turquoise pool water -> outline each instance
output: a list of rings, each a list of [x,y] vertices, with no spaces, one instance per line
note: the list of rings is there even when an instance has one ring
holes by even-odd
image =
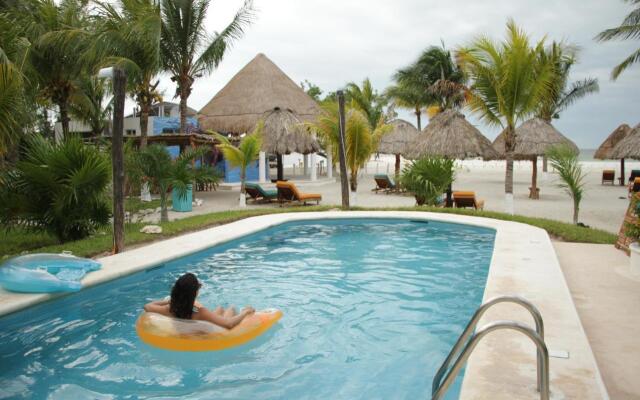
[[[0,398],[64,399],[68,398],[257,399],[412,399],[429,397],[432,377],[482,298],[493,248],[495,232],[484,228],[434,222],[427,223],[404,220],[327,220],[285,224],[172,262],[165,265],[77,293],[0,319]],[[205,283],[199,300],[210,307],[219,304],[254,305],[257,309],[271,307],[283,309],[284,317],[275,328],[249,345],[223,352],[179,354],[152,349],[138,341],[133,325],[145,302],[166,296],[176,278],[187,270],[195,273]],[[447,398],[458,398],[459,380]]]

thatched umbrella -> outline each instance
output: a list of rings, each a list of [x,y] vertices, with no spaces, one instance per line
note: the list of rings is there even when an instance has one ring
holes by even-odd
[[[545,154],[550,147],[563,144],[568,146],[578,153],[579,149],[572,141],[563,135],[549,123],[540,118],[534,118],[525,122],[515,129],[515,138],[514,158],[523,160],[527,159],[531,160],[533,164],[532,179],[532,184],[529,197],[535,200],[539,198],[537,186],[537,157]],[[500,155],[501,159],[505,154],[505,146],[504,131],[493,141],[493,146]]]
[[[282,155],[294,152],[305,154],[316,152],[321,149],[314,137],[309,133],[301,120],[292,110],[276,108],[264,114],[263,119],[264,122],[262,150],[267,153],[276,154],[277,158],[278,169],[277,176],[278,180],[283,180],[283,174]]]
[[[431,119],[429,123],[423,130],[410,144],[406,155],[411,158],[418,158],[422,156],[440,156],[452,159],[462,159],[478,157],[493,158],[498,156],[488,139],[459,112],[454,110],[445,110]]]
[[[412,123],[399,119],[395,119],[389,123],[393,128],[393,130],[382,137],[378,146],[378,152],[386,154],[391,154],[395,155],[395,172],[396,178],[400,175],[400,156],[406,153],[409,149],[410,144],[417,136],[419,132]]]
[[[629,158],[640,159],[640,124],[638,124],[629,132],[627,136],[618,143],[611,152],[610,156],[614,158]]]
[[[599,147],[595,153],[594,158],[603,160],[608,159],[612,159],[611,155],[613,150],[620,141],[627,137],[632,130],[630,126],[626,124],[622,124],[611,133]],[[620,185],[624,186],[625,168],[624,157],[620,157],[620,162],[621,172]]]
[[[462,159],[478,157],[490,159],[498,156],[491,143],[477,128],[467,121],[464,115],[455,110],[445,110],[431,119],[429,123],[410,145],[407,154],[410,158],[418,158],[424,156],[440,156],[452,159]],[[451,206],[451,186],[447,191],[447,206]]]
[[[302,121],[311,121],[320,112],[320,108],[310,96],[269,59],[263,54],[259,54],[236,74],[199,112],[199,122],[202,129],[220,132],[240,134],[251,131],[260,119],[264,118],[265,113],[278,108],[282,110],[290,110]]]

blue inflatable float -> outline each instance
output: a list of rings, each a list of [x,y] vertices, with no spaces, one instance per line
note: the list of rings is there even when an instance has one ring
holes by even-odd
[[[81,258],[68,254],[30,254],[9,259],[0,266],[0,285],[9,291],[28,293],[40,293],[77,291],[81,289],[81,280],[87,272],[98,270],[102,266],[99,262],[89,259]]]

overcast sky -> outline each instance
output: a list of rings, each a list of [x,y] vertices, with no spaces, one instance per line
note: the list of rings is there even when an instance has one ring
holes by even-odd
[[[601,30],[619,25],[632,8],[621,0],[488,0],[478,1],[386,0],[255,0],[257,15],[254,23],[228,53],[219,68],[210,75],[197,80],[188,104],[199,111],[229,80],[236,73],[258,53],[264,53],[297,83],[308,79],[326,92],[336,90],[351,81],[360,82],[368,76],[377,90],[381,91],[391,84],[391,76],[398,69],[414,61],[422,50],[431,45],[440,45],[441,39],[450,50],[468,43],[477,35],[485,34],[499,40],[504,34],[506,21],[510,17],[536,40],[547,34],[549,40],[567,40],[581,47],[580,63],[572,69],[572,80],[593,77],[599,78],[601,92],[580,101],[562,114],[560,119],[553,124],[582,148],[595,148],[618,124],[627,123],[634,126],[640,122],[640,64],[631,68],[615,82],[610,80],[610,70],[640,45],[640,41],[597,43],[592,38]],[[243,0],[212,0],[206,25],[209,32],[223,29],[241,5]],[[468,116],[490,140],[497,136],[497,130],[478,123],[474,116]],[[171,101],[175,90],[166,76],[161,83],[167,101]],[[399,110],[400,116],[415,124],[415,118],[411,113]]]

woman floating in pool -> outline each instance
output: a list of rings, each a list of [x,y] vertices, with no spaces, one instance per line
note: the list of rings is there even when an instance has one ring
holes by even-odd
[[[246,307],[238,314],[233,306],[225,309],[219,305],[214,311],[210,311],[196,300],[201,284],[193,273],[186,273],[179,278],[175,283],[171,292],[170,300],[162,300],[149,303],[144,306],[145,311],[183,319],[188,319],[206,321],[228,329],[232,328],[239,324],[245,317],[254,313],[256,311],[251,307]]]

